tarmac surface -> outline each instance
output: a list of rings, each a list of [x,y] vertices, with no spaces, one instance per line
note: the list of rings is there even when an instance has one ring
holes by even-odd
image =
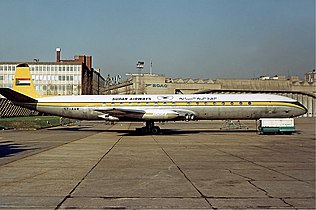
[[[246,121],[242,129],[220,129],[222,121],[183,122],[159,124],[164,134],[143,136],[135,134],[134,129],[143,125],[139,123],[118,123],[114,125],[107,125],[103,122],[82,122],[80,126],[68,126],[32,131],[20,131],[14,130],[0,131],[0,208],[7,209],[174,209],[315,209],[315,118],[298,118],[296,122],[297,133],[290,135],[259,135],[255,132],[256,126],[255,121]]]

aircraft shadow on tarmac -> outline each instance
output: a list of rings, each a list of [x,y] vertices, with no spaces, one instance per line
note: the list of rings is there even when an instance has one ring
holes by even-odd
[[[93,129],[93,126],[78,126],[74,127],[66,127],[50,128],[49,130],[71,131],[95,132],[104,132],[117,133],[122,135],[123,136],[137,136],[152,135],[150,134],[144,134],[140,133],[135,130],[123,130],[117,129],[113,130],[103,129]],[[255,133],[258,131],[249,129],[246,130],[244,129],[218,130],[205,130],[207,129],[200,130],[198,129],[194,130],[190,130],[170,129],[161,129],[161,131],[158,135],[182,135],[198,133],[241,133],[245,132],[250,133]]]
[[[15,142],[9,141],[3,141],[1,142],[0,143],[0,158],[11,156],[15,154],[29,150],[33,150],[34,149],[27,148],[23,145],[13,143]]]
[[[104,129],[105,130],[97,129],[93,129],[93,126],[75,126],[77,127],[72,126],[70,127],[57,127],[47,128],[47,130],[56,131],[77,131],[94,132],[103,132],[108,130]]]
[[[253,133],[258,131],[254,130],[197,130],[189,130],[171,129],[161,129],[161,132],[158,134],[156,135],[185,135],[189,134],[206,133],[237,133],[248,132]],[[150,134],[144,134],[137,132],[134,130],[111,130],[110,132],[124,133],[121,135],[126,136],[135,136],[152,135]]]

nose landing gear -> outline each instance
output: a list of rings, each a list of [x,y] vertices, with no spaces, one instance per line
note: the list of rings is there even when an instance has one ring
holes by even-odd
[[[145,126],[141,128],[136,128],[136,132],[143,134],[159,134],[160,132],[160,128],[159,126],[155,126],[154,123],[154,121],[146,121],[146,126]]]

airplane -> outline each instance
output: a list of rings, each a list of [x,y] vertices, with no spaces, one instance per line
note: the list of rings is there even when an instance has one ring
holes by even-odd
[[[257,120],[261,118],[293,118],[304,114],[308,111],[304,106],[294,99],[282,96],[269,94],[169,94],[147,95],[78,95],[56,96],[41,97],[36,93],[28,64],[25,63],[17,65],[14,79],[13,88],[0,88],[0,94],[10,100],[13,104],[40,112],[69,118],[85,120],[93,120],[102,119],[108,121],[138,121],[145,122],[145,127],[135,129],[145,134],[156,134],[160,133],[160,128],[153,123],[159,121],[179,121],[202,120],[235,120],[252,119]]]

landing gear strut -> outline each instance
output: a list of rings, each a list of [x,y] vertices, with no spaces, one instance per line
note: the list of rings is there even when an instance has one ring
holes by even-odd
[[[136,132],[141,132],[143,134],[159,134],[160,130],[160,127],[158,126],[154,126],[154,121],[146,121],[146,126],[145,126],[141,128],[136,128]]]

